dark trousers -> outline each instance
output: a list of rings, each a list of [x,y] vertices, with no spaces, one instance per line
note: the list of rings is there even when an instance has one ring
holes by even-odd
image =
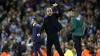
[[[75,50],[76,48],[77,56],[81,56],[82,49],[81,44],[81,36],[73,36],[73,39],[75,43],[74,44]]]
[[[41,45],[37,43],[34,43],[33,46],[33,51],[35,54],[35,56],[39,56],[38,55],[39,52],[40,56],[42,56],[42,52],[40,51],[40,47]]]
[[[64,55],[60,47],[59,39],[58,35],[54,35],[56,36],[48,36],[47,39],[47,56],[52,56],[51,49],[53,44],[54,44],[56,49],[58,52],[60,56],[64,56]]]

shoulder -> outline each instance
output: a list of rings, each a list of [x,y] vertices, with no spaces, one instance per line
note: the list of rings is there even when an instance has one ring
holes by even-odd
[[[71,21],[75,21],[76,19],[76,17],[74,15],[71,19]]]
[[[47,17],[48,19],[48,15],[45,15],[44,17],[44,21]]]
[[[40,24],[36,24],[37,27],[40,27]]]
[[[46,14],[43,19],[44,22],[45,18],[46,20],[48,16]]]
[[[53,15],[57,15],[57,13],[53,13]]]
[[[83,50],[82,53],[83,55],[85,52],[85,50]]]
[[[68,49],[67,51],[70,53],[73,51]]]
[[[79,15],[75,15],[71,17],[76,18],[79,17],[77,16]]]
[[[48,15],[46,15],[43,20],[43,22],[47,22],[48,20]]]
[[[96,51],[100,53],[100,49],[99,49]]]

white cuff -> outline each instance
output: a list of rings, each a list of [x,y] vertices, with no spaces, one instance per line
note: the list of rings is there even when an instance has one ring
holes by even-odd
[[[40,35],[38,32],[37,36],[39,37]]]

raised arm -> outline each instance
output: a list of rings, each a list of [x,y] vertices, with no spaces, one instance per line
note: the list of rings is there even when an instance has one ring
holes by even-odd
[[[58,15],[56,16],[59,17],[63,14],[62,13],[61,10],[58,5],[59,4],[55,3],[51,5],[53,5],[53,10],[54,14]]]

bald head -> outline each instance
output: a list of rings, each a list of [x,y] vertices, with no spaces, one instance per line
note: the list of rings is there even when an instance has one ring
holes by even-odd
[[[47,15],[51,16],[53,13],[53,11],[51,7],[47,8],[46,11]]]

